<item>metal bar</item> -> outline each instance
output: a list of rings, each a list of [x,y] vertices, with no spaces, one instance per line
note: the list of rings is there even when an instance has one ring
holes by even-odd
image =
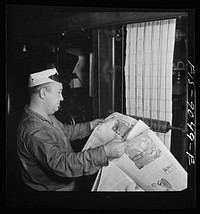
[[[125,52],[124,48],[125,36],[124,28],[125,28],[123,24],[122,29],[122,41],[121,39],[122,43],[122,60],[121,58],[122,62],[121,67],[122,68],[121,73],[121,84],[122,82],[121,91],[121,112],[124,113],[124,50]]]
[[[92,97],[94,96],[94,53],[90,53],[89,56],[89,96]]]
[[[98,109],[99,119],[101,116],[101,96],[100,98],[101,92],[100,88],[101,84],[101,75],[100,68],[101,70],[100,63],[100,48],[101,50],[100,43],[100,29],[98,29],[97,32],[97,44],[98,42],[97,47],[98,54],[97,59],[98,57],[97,64],[97,68],[98,68],[97,72],[98,80],[97,79],[98,83]]]
[[[184,128],[171,126],[169,122],[167,121],[165,121],[154,119],[141,117],[129,115],[129,116],[134,118],[138,120],[142,120],[145,123],[154,131],[162,133],[167,133],[171,128],[171,130],[175,130],[185,132],[185,129]]]
[[[115,36],[113,36],[111,37],[112,41],[112,49],[111,56],[112,54],[111,58],[112,62],[111,63],[111,81],[112,89],[112,93],[111,100],[112,98],[111,104],[112,112],[116,111],[115,110],[115,82],[116,76],[115,61]]]

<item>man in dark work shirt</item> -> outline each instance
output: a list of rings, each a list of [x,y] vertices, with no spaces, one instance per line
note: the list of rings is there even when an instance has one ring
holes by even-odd
[[[100,168],[109,164],[108,159],[111,158],[118,158],[122,156],[127,146],[127,143],[121,140],[114,140],[96,148],[85,150],[81,152],[74,152],[71,146],[70,141],[77,139],[81,139],[89,135],[94,128],[100,123],[102,122],[102,119],[96,119],[90,122],[75,124],[77,125],[66,125],[57,120],[53,114],[60,109],[60,103],[63,99],[62,93],[63,85],[62,86],[63,80],[58,74],[57,70],[54,68],[31,74],[29,75],[30,104],[25,106],[25,110],[20,122],[17,135],[17,150],[21,164],[22,180],[30,187],[39,191],[74,191],[78,190],[78,184],[76,181],[78,177],[86,175],[91,175],[97,172]]]

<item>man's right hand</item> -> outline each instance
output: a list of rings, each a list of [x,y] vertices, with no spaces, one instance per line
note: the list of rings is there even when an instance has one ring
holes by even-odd
[[[104,147],[106,154],[108,158],[117,158],[121,157],[124,153],[127,147],[127,142],[123,140],[119,139],[115,139],[111,141],[104,145]]]

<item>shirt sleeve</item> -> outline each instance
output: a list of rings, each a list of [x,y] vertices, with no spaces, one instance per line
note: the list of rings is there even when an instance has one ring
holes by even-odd
[[[52,137],[46,132],[38,131],[31,136],[28,144],[28,148],[30,152],[37,160],[39,162],[45,167],[49,170],[56,174],[60,176],[67,177],[77,177],[85,175],[90,175],[95,173],[103,166],[108,165],[108,160],[103,146],[87,150],[81,152],[75,153],[69,145],[62,147],[59,143],[54,141]]]
[[[65,134],[69,137],[70,140],[81,139],[85,138],[87,136],[92,133],[91,132],[90,123],[88,122],[84,123],[79,123],[75,125],[71,126],[73,125],[64,125],[65,131],[64,129]]]
[[[65,134],[70,141],[72,141],[76,139],[82,139],[86,137],[90,134],[91,134],[91,129],[90,122],[80,123],[78,123],[74,125],[62,124],[60,121],[56,120],[56,121],[62,129]]]

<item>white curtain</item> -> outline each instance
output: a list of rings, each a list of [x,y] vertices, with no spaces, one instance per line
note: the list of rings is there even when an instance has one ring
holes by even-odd
[[[175,33],[176,19],[171,19],[167,20],[163,20],[131,24],[127,25],[126,51],[125,68],[126,101],[126,114],[136,116],[167,121],[172,123],[172,79],[173,57],[175,37]],[[157,133],[158,136],[170,151],[171,139],[171,131],[164,133]]]

